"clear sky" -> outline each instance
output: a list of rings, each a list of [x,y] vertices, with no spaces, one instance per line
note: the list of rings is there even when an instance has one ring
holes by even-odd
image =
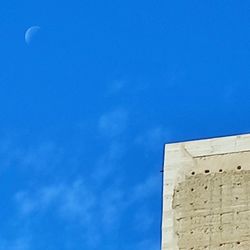
[[[235,1],[231,0],[189,1],[138,0],[114,1],[87,0],[55,1],[50,0],[20,1],[9,0],[1,2],[0,13],[0,192],[0,250],[160,250],[161,198],[161,170],[163,162],[163,144],[170,142],[250,132],[250,69],[249,65],[250,33],[250,0]],[[27,44],[24,39],[26,30],[32,26],[41,26]]]

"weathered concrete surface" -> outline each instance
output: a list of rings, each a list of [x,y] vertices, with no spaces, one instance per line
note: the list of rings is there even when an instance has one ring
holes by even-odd
[[[193,249],[193,250],[208,249],[250,249],[250,135],[235,136],[188,142],[171,144],[167,144],[165,150],[164,173],[163,202],[162,237],[162,250]]]

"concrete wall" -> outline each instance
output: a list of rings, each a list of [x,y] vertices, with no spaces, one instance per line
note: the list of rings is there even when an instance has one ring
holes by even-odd
[[[211,249],[250,249],[250,134],[246,135],[234,136],[204,140],[194,141],[179,143],[167,144],[165,148],[164,173],[163,202],[162,235],[162,250],[172,250],[186,249],[190,250]]]

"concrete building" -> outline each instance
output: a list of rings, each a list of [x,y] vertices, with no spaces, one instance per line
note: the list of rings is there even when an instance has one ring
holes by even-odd
[[[163,207],[162,230],[162,250],[196,250],[207,249],[209,250],[250,249],[250,134],[234,136],[169,144],[165,146],[164,172],[163,185]]]

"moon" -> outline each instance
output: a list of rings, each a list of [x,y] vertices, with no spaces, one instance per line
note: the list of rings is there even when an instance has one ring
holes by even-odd
[[[25,40],[26,44],[27,44],[29,45],[36,34],[40,29],[40,26],[32,26],[26,30],[25,35]]]

